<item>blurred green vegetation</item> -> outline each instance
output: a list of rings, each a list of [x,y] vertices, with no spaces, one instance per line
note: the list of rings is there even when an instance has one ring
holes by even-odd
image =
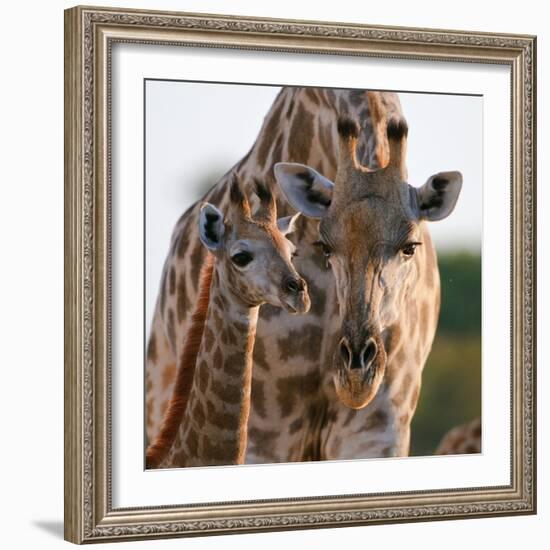
[[[442,437],[449,429],[481,415],[481,255],[467,252],[440,253],[438,259],[441,281],[441,312],[438,328],[429,358],[424,369],[419,402],[411,427],[411,455],[429,455],[433,453]]]

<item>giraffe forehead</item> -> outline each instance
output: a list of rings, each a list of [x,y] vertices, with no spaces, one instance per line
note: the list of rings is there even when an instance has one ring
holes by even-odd
[[[252,220],[241,220],[238,224],[234,225],[232,233],[234,240],[247,240],[253,243],[261,244],[268,248],[272,248],[277,251],[282,250],[286,250],[286,238],[283,236],[274,223],[267,223],[262,221]]]
[[[411,213],[399,202],[388,200],[384,197],[374,193],[369,196],[360,200],[352,202],[335,209],[321,224],[321,235],[337,249],[345,253],[356,254],[362,249],[369,250],[377,243],[397,243],[405,238],[413,236],[417,225]]]

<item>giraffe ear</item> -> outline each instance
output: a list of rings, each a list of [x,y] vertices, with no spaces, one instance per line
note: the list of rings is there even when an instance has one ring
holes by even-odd
[[[281,162],[274,165],[274,171],[275,177],[281,188],[286,198],[291,206],[308,217],[319,219],[323,217],[328,209],[331,203],[334,185],[331,181],[323,176],[313,169],[302,164]]]
[[[417,189],[417,200],[420,212],[420,218],[430,221],[437,221],[446,218],[453,210],[455,206],[462,187],[462,173],[455,171],[449,172],[441,172],[431,176],[425,184]]]
[[[199,228],[200,238],[203,244],[210,250],[216,250],[220,248],[222,244],[225,227],[223,220],[223,215],[218,208],[209,203],[205,203],[201,206],[199,221]]]
[[[295,226],[296,222],[300,215],[300,211],[292,216],[283,217],[277,220],[277,225],[280,232],[285,236],[291,233],[295,230]]]

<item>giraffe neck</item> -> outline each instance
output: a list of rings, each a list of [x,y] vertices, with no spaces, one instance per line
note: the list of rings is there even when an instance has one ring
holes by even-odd
[[[210,290],[210,298],[201,345],[197,357],[194,377],[186,409],[175,441],[164,464],[174,467],[232,464],[243,463],[246,449],[252,373],[252,355],[259,307],[246,304],[224,284],[225,276],[215,269]]]
[[[335,178],[339,156],[338,149],[337,120],[342,116],[349,116],[361,122],[362,130],[357,149],[357,157],[360,163],[371,168],[379,168],[387,163],[389,151],[386,135],[386,123],[391,118],[402,118],[400,103],[397,95],[393,93],[384,93],[362,90],[346,90],[311,88],[283,88],[266,116],[258,137],[249,153],[237,165],[238,170],[251,177],[261,174],[266,182],[274,184],[273,165],[281,161],[306,164],[315,169],[331,180]]]
[[[339,154],[337,123],[340,116],[349,116],[361,122],[362,131],[357,148],[357,158],[360,163],[371,168],[379,168],[387,161],[388,145],[386,137],[386,121],[392,117],[402,118],[401,107],[397,94],[375,92],[363,90],[337,90],[333,89],[284,87],[278,94],[265,118],[257,138],[248,153],[230,169],[208,193],[205,199],[220,207],[226,207],[229,201],[227,183],[235,172],[242,181],[251,182],[258,178],[270,187],[277,200],[279,215],[288,215],[290,211],[287,201],[282,198],[272,169],[277,162],[294,162],[308,165],[333,181],[336,176]],[[185,229],[186,215],[178,223],[175,234]],[[311,228],[317,226],[316,222],[303,220],[303,224]]]
[[[275,185],[272,168],[275,163],[283,161],[307,164],[321,171],[328,177],[335,177],[338,157],[336,126],[338,113],[335,107],[336,95],[330,90],[303,88],[283,88],[266,116],[259,135],[249,154],[243,160],[239,170],[243,170],[246,178],[246,172],[263,173],[265,182]]]

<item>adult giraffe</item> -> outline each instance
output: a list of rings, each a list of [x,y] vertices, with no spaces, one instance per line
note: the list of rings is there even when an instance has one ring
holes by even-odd
[[[442,172],[432,176],[420,189],[407,184],[406,159],[407,126],[403,119],[388,120],[387,131],[390,152],[387,166],[377,171],[364,167],[357,160],[358,125],[352,119],[344,118],[337,123],[340,139],[339,164],[334,184],[309,166],[297,163],[279,163],[275,165],[275,174],[289,202],[304,214],[320,220],[318,242],[335,276],[340,316],[333,329],[332,372],[336,392],[342,403],[353,409],[365,409],[369,422],[369,437],[367,443],[352,444],[339,441],[347,422],[363,426],[364,413],[346,416],[333,407],[335,413],[330,425],[336,435],[324,430],[325,455],[339,454],[341,446],[355,449],[356,456],[369,451],[376,456],[406,456],[409,450],[410,424],[417,404],[423,367],[430,351],[438,320],[440,299],[436,256],[425,221],[439,221],[452,213],[461,189],[462,177],[459,172]]]
[[[318,240],[318,222],[301,217],[293,238],[300,252],[294,264],[308,284],[312,305],[308,315],[293,317],[273,307],[262,306],[257,329],[252,386],[252,404],[249,420],[247,462],[277,462],[362,457],[405,454],[408,446],[408,430],[393,430],[395,419],[374,401],[362,410],[349,409],[339,401],[334,388],[332,358],[340,315],[333,275],[321,250],[315,244]],[[388,119],[403,119],[397,94],[343,89],[283,88],[266,117],[258,138],[247,155],[240,161],[214,186],[204,199],[224,210],[229,206],[229,183],[234,172],[245,182],[258,178],[265,182],[276,196],[281,197],[273,173],[273,165],[281,161],[306,164],[333,180],[336,175],[339,153],[337,122],[340,116],[349,116],[361,123],[357,147],[357,159],[362,165],[377,168],[387,165],[390,153],[386,132]],[[187,210],[175,227],[163,273],[147,353],[146,385],[147,435],[152,441],[160,426],[163,410],[167,405],[197,292],[204,253],[197,230],[200,201]],[[437,267],[433,259],[430,271],[423,276],[433,278],[433,292],[439,295]],[[372,433],[382,430],[388,433],[387,443],[373,445]],[[413,380],[405,391],[412,401],[418,392],[419,380]],[[285,201],[279,198],[277,207],[282,216],[292,213]],[[391,354],[392,343],[388,341],[386,353]],[[427,338],[426,348],[431,345],[433,334]],[[431,247],[427,236],[425,251]]]

